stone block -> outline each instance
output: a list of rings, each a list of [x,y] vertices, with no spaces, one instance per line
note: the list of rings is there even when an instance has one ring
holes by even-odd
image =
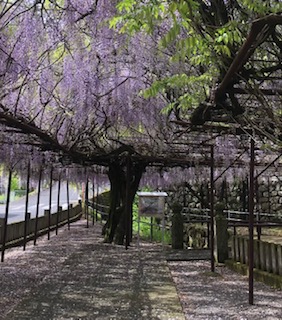
[[[260,263],[259,248],[259,242],[258,240],[254,240],[254,267],[258,269],[260,268]]]
[[[216,230],[217,248],[217,252],[218,262],[224,263],[224,261],[228,259],[228,234],[227,227],[228,229],[227,223],[227,219],[223,217],[217,217],[216,220]]]
[[[266,270],[266,266],[265,251],[265,243],[261,241],[259,241],[259,249],[260,265],[260,269],[264,271]]]
[[[280,273],[278,271],[278,264],[277,247],[278,245],[274,243],[270,243],[271,259],[272,269],[272,273],[276,274]]]
[[[261,208],[263,212],[267,212],[269,208],[269,203],[267,202],[263,203],[262,202]]]
[[[239,257],[239,261],[244,264],[245,263],[245,259],[244,244],[244,238],[242,237],[240,237],[238,238],[239,242],[239,250],[240,254]]]
[[[240,261],[240,249],[239,242],[239,238],[238,236],[234,236],[235,252],[235,261]]]
[[[235,238],[237,237],[233,236],[232,235],[231,242],[231,256],[230,258],[235,261],[236,261],[236,242]]]
[[[183,229],[183,223],[184,225],[183,217],[181,213],[181,211],[182,207],[180,205],[176,204],[174,204],[172,210],[173,210],[172,223],[171,230],[172,244],[172,248],[175,249],[183,249],[183,238],[184,234]]]
[[[282,247],[281,245],[277,245],[277,260],[278,270],[278,274],[282,276]]]
[[[272,268],[272,256],[271,247],[271,243],[266,242],[262,242],[265,247],[265,259],[266,271],[271,273],[273,271]]]
[[[278,181],[278,177],[274,176],[273,175],[270,179],[271,186],[272,185],[276,185],[277,184],[279,180]]]
[[[248,266],[249,262],[249,239],[245,238],[243,238],[244,250],[244,258],[245,264],[247,264]]]

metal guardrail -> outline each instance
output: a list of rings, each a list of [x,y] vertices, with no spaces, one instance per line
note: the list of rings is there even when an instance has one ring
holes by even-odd
[[[210,213],[209,215],[210,210],[208,209],[201,209],[184,207],[182,211],[182,213],[185,222],[209,222],[210,220]]]
[[[182,213],[184,217],[187,222],[208,222],[210,219],[210,210],[208,209],[200,209],[194,208],[184,207],[182,211]],[[231,222],[244,222],[248,221],[249,212],[247,211],[224,210],[223,212],[225,213],[228,221]],[[260,221],[269,222],[281,222],[282,220],[282,215],[277,215],[279,214],[260,212],[256,212],[255,211],[254,216],[256,222]]]
[[[89,199],[87,205],[94,210],[95,210],[96,215],[99,214],[100,214],[102,220],[105,220],[106,218],[109,214],[109,206],[100,204],[96,202],[94,202],[90,200]]]
[[[184,218],[184,222],[189,223],[210,223],[210,209],[203,209],[184,207],[182,213]],[[247,211],[224,210],[223,212],[225,213],[228,221],[231,226],[236,224],[243,225],[247,224],[249,212]],[[255,223],[263,224],[264,223],[276,223],[281,224],[282,220],[282,216],[278,216],[277,214],[261,212],[254,212],[254,219]],[[88,200],[88,206],[95,210],[95,215],[100,214],[102,220],[106,220],[109,214],[109,206],[101,204]],[[170,214],[166,217],[170,218]],[[88,213],[91,215],[91,212]]]
[[[109,214],[109,211],[110,207],[106,205],[99,204],[99,203],[88,200],[88,206],[94,210],[95,210],[95,215],[100,214],[102,220],[106,220]],[[142,224],[148,225],[152,227],[156,227],[161,228],[163,227],[162,224],[160,224],[149,222],[142,221]],[[164,227],[166,230],[170,230],[171,226],[170,223],[168,226],[167,223]],[[92,213],[88,211],[88,214],[92,216],[93,212]],[[137,220],[133,219],[133,222],[138,222],[138,218]]]

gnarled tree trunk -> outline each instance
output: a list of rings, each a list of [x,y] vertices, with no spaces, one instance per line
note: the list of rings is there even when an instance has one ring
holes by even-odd
[[[138,189],[139,183],[146,166],[143,162],[134,161],[128,157],[119,158],[110,164],[108,174],[111,188],[110,191],[110,209],[108,221],[105,225],[103,230],[106,242],[111,242],[113,241],[118,244],[124,244],[126,233],[130,239],[132,236],[132,206],[135,195]]]

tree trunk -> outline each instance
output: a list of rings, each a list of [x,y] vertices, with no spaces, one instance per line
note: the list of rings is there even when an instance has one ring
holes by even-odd
[[[118,160],[109,166],[109,170],[108,175],[110,182],[110,202],[109,217],[103,229],[103,232],[105,236],[105,242],[111,243],[113,240],[117,226],[119,223],[120,217],[122,210],[122,196],[125,192],[125,174],[122,167]]]
[[[131,160],[130,163],[129,177],[127,177],[126,162],[123,158],[117,160],[109,166],[109,172],[108,174],[111,188],[110,191],[110,208],[108,220],[103,229],[103,232],[105,236],[105,242],[114,242],[121,245],[124,244],[126,231],[130,222],[130,231],[129,237],[132,238],[132,207],[135,195],[138,189],[139,183],[146,166],[144,163],[135,162]],[[126,198],[126,181],[129,181],[128,194]],[[127,212],[126,208],[130,208],[130,212]],[[126,200],[130,202],[126,206]]]

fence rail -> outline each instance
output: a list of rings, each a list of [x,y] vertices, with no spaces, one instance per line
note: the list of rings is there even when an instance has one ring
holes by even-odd
[[[85,204],[89,207],[93,209],[93,212],[88,212],[88,214],[92,215],[95,210],[96,218],[98,213],[99,214],[100,214],[102,220],[104,220],[108,217],[110,208],[109,206],[98,203],[94,201],[88,200],[89,201]]]
[[[254,240],[254,267],[257,269],[278,275],[282,275],[282,246],[279,244],[271,243],[263,241]],[[246,237],[238,236],[233,236],[231,242],[231,256],[232,260],[239,262],[243,264],[248,264],[248,251],[249,241]]]
[[[210,209],[199,209],[195,208],[183,207],[182,213],[185,223],[210,223]],[[282,225],[282,216],[277,215],[277,214],[261,212],[254,212],[254,218],[255,226],[277,226]],[[229,226],[247,226],[248,220],[249,212],[245,211],[225,210],[222,212],[226,215]],[[92,200],[88,200],[88,206],[95,210],[96,214],[100,214],[103,220],[107,219],[109,212],[109,206],[107,205],[100,204]],[[93,213],[89,212],[90,216]],[[170,218],[170,215],[167,217]]]
[[[68,217],[70,222],[74,221],[80,218],[82,211],[80,204],[73,207],[71,205],[69,212],[66,210],[51,214],[50,229],[56,228],[56,225],[61,226],[68,223]],[[16,245],[22,242],[24,238],[25,224],[25,220],[20,222],[13,223],[7,225],[6,246],[7,247],[11,246]],[[40,235],[48,232],[49,221],[48,216],[49,215],[45,215],[38,218],[38,225],[37,229],[38,235]],[[27,239],[32,239],[35,235],[35,225],[37,219],[33,218],[28,220],[27,225]],[[0,247],[1,247],[3,236],[3,229],[4,219],[0,219]]]
[[[183,207],[182,213],[187,223],[188,222],[206,222],[210,221],[210,209],[199,209],[195,208]],[[282,215],[272,213],[258,212],[254,212],[254,221],[259,223],[268,222],[273,222],[282,223]],[[226,215],[228,222],[247,222],[249,218],[249,212],[245,211],[225,210],[222,212]]]

